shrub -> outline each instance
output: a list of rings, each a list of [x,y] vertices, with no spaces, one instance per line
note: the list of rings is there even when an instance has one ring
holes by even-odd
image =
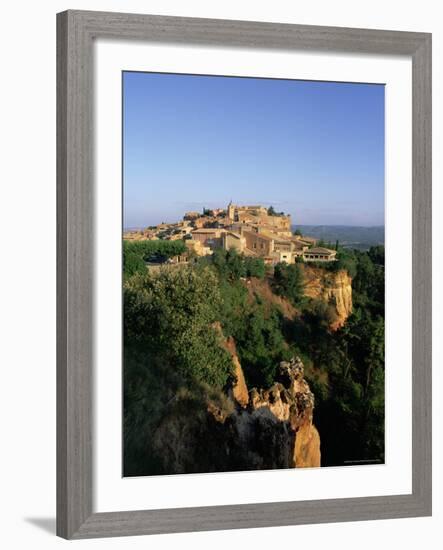
[[[299,263],[295,264],[277,263],[274,269],[274,288],[277,293],[288,298],[293,304],[298,304],[302,298],[304,293],[303,274]]]
[[[146,275],[135,275],[124,284],[124,326],[125,346],[132,344],[164,358],[166,362],[178,370],[182,376],[189,380],[194,379],[205,382],[210,385],[221,387],[225,384],[232,368],[232,362],[228,354],[221,345],[221,334],[215,327],[214,323],[218,320],[221,300],[215,274],[210,268],[195,269],[188,267],[173,271],[165,270],[154,276]]]

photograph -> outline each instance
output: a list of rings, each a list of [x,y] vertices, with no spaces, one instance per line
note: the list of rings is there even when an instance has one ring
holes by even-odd
[[[81,550],[175,550],[282,550],[292,544],[305,550],[366,550],[435,548],[443,533],[443,424],[443,367],[443,290],[442,279],[443,197],[443,89],[443,21],[440,4],[373,1],[366,5],[346,0],[302,2],[123,1],[25,2],[4,3],[2,117],[4,139],[2,213],[6,248],[3,256],[2,425],[2,547],[8,550],[63,550],[70,540]]]
[[[385,464],[385,85],[235,76],[122,71],[122,215],[123,477],[304,468],[366,466]]]

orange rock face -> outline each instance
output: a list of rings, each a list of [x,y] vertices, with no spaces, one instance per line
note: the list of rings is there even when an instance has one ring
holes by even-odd
[[[275,418],[281,421],[288,422],[295,437],[292,447],[292,455],[289,461],[289,466],[298,468],[305,467],[320,467],[321,463],[320,442],[320,436],[313,422],[314,397],[304,377],[304,367],[299,358],[294,358],[290,362],[281,362],[279,376],[281,380],[268,389],[258,391],[254,388],[251,392],[250,407],[254,410],[268,408]]]
[[[236,380],[232,387],[232,391],[234,399],[240,406],[244,408],[248,405],[249,401],[249,395],[248,390],[242,368],[237,354],[235,342],[232,337],[228,337],[225,344],[226,349],[230,353],[232,360],[234,368],[234,372]]]
[[[200,407],[196,406],[195,396],[184,389],[172,402],[155,431],[153,444],[160,464],[161,471],[172,473],[260,470],[314,467],[320,467],[320,436],[313,423],[314,397],[304,377],[304,367],[298,358],[280,363],[276,382],[268,389],[252,389],[249,393],[237,358],[238,377],[234,395],[232,391],[228,393],[212,391],[204,397]],[[226,347],[236,357],[234,341],[228,341]]]
[[[296,468],[315,467],[321,467],[320,438],[318,431],[313,424],[305,424],[297,430],[294,449],[294,465]]]
[[[304,294],[311,298],[319,299],[330,305],[334,312],[334,319],[330,325],[330,330],[336,330],[342,327],[352,312],[353,307],[352,300],[352,280],[347,271],[343,270],[332,272],[309,266],[304,266],[304,273],[305,283]]]

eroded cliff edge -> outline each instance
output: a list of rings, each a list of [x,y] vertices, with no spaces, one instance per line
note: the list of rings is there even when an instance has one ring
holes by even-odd
[[[303,293],[306,297],[321,301],[329,307],[331,311],[329,328],[333,331],[337,330],[343,326],[353,310],[352,289],[352,278],[346,270],[331,271],[326,269],[306,264],[300,264],[303,278]],[[285,297],[276,294],[272,287],[272,280],[262,280],[253,277],[244,282],[252,301],[257,298],[269,306],[276,306],[285,318],[292,320],[298,315],[299,309]]]
[[[159,471],[173,473],[232,471],[302,467],[317,467],[321,465],[320,436],[313,422],[315,399],[304,376],[304,366],[298,357],[280,364],[273,384],[268,388],[248,388],[233,337],[224,338],[221,324],[217,322],[213,326],[219,332],[220,338],[232,358],[233,372],[230,387],[222,391],[200,384],[180,390],[167,406],[165,413],[155,431],[151,443],[160,460]],[[305,296],[326,304],[332,315],[328,315],[329,329],[333,331],[343,326],[352,312],[352,280],[346,270],[333,271],[302,264],[304,292]],[[275,295],[269,281],[251,278],[245,284],[251,297],[259,296],[265,304],[271,303],[280,308],[285,319],[294,320],[300,312],[284,298]]]
[[[352,279],[346,270],[332,271],[327,271],[323,269],[310,266],[303,266],[304,282],[304,294],[308,297],[321,300],[333,308],[335,315],[334,319],[330,326],[331,330],[336,330],[342,327],[345,323],[347,319],[352,313],[353,308],[352,297]]]
[[[294,439],[291,443],[291,447],[288,467],[319,467],[321,462],[319,433],[313,423],[313,415],[315,399],[304,377],[304,368],[300,359],[296,357],[288,362],[281,362],[279,367],[278,380],[270,389],[258,391],[254,388],[251,392],[251,407],[255,414],[267,409],[280,421],[289,423],[290,432],[294,434]]]
[[[185,393],[177,396],[155,433],[154,446],[158,455],[162,457],[163,467],[170,473],[178,473],[267,469],[320,466],[320,437],[313,423],[314,397],[303,375],[303,364],[297,357],[288,362],[280,363],[276,382],[268,389],[251,389],[248,393],[234,343],[231,339],[226,344],[235,364],[235,376],[232,388],[228,395],[201,388],[206,408],[196,401],[195,394]]]

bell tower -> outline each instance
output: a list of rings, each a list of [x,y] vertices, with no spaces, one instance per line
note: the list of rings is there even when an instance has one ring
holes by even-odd
[[[228,218],[232,221],[234,221],[235,211],[235,207],[232,203],[232,198],[228,205],[227,210],[227,214]]]

